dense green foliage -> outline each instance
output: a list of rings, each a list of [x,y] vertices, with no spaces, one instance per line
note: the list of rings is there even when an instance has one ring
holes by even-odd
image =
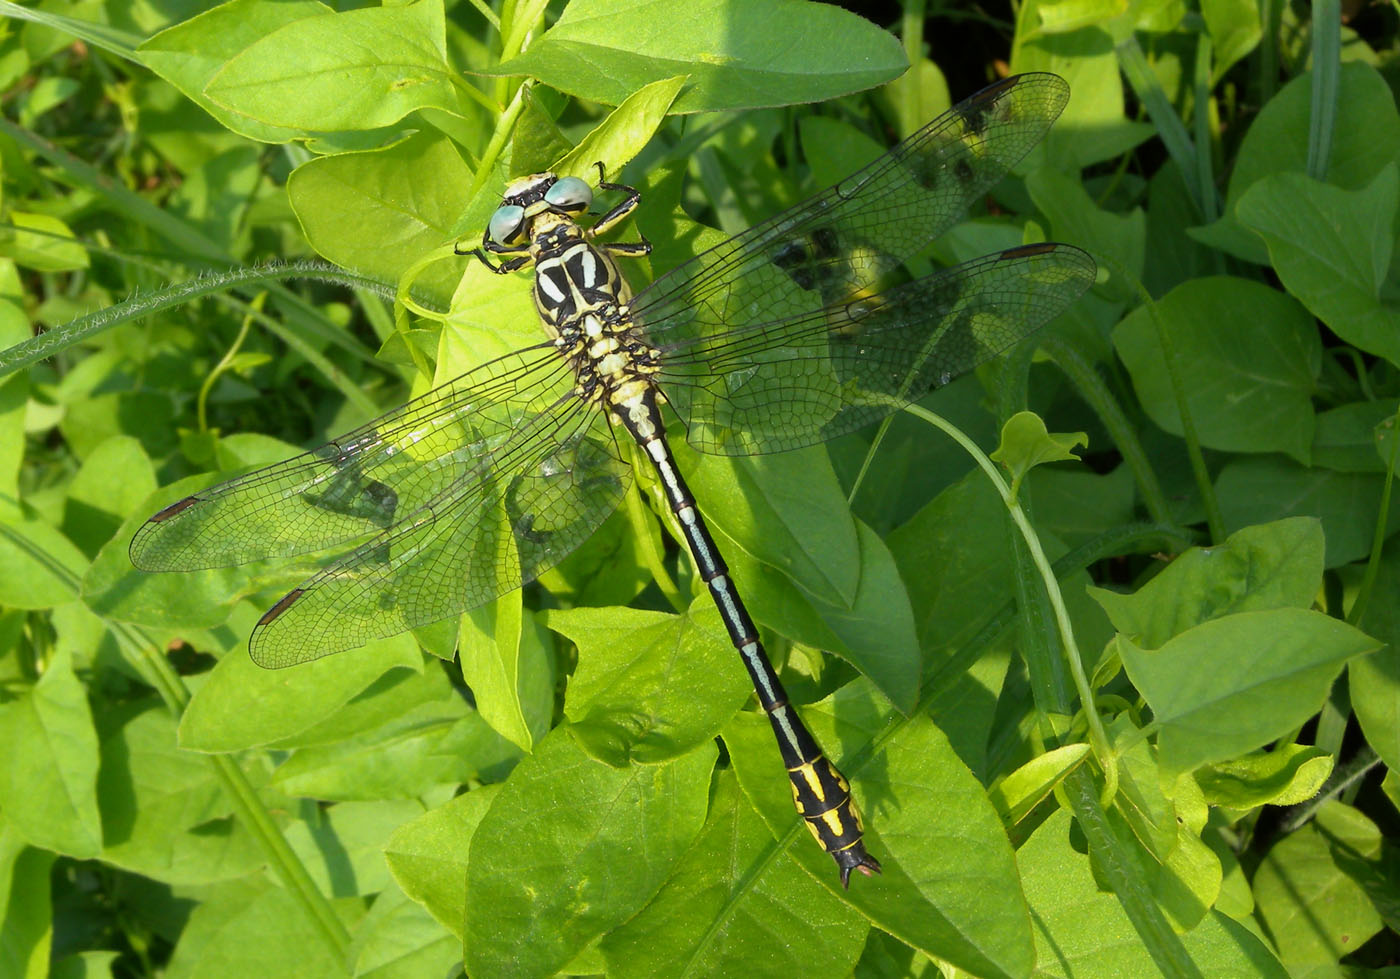
[[[435,0],[336,11],[316,0],[234,0],[218,6],[96,1],[28,10],[0,1],[0,168],[0,976],[389,976],[603,974],[621,976],[1350,976],[1393,974],[1400,878],[1392,842],[1400,790],[1400,504],[1393,489],[1400,404],[1400,143],[1395,8],[1367,8],[1347,27],[1336,10],[1205,0],[1200,5],[1025,2],[1008,24],[966,10],[922,19],[923,3],[884,28],[833,6],[787,0]],[[883,875],[840,889],[833,866],[799,824],[767,725],[648,474],[598,533],[540,581],[453,621],[275,673],[251,664],[246,640],[257,617],[307,573],[285,563],[147,576],[128,563],[130,536],[154,510],[228,473],[289,456],[540,335],[524,276],[497,276],[452,252],[456,238],[475,243],[508,178],[544,168],[591,177],[595,159],[644,192],[635,227],[656,245],[639,283],[845,175],[999,72],[1056,71],[1074,97],[1040,149],[931,251],[939,265],[1046,238],[1085,247],[1101,265],[1093,292],[1011,356],[941,389],[883,430],[760,459],[701,456],[673,438],[683,468],[806,719],[853,783]],[[945,418],[994,456],[1002,475],[944,433]]]

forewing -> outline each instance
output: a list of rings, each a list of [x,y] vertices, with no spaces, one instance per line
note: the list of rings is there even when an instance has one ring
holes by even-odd
[[[159,512],[137,531],[129,549],[133,565],[147,571],[185,571],[309,553],[358,541],[396,526],[453,486],[460,495],[470,495],[471,486],[492,476],[487,462],[520,426],[569,390],[573,382],[571,371],[550,345],[519,351],[481,366],[335,440],[303,454],[203,490]]]
[[[258,624],[249,642],[253,661],[271,669],[292,665],[440,620],[485,603],[536,578],[583,542],[621,501],[631,471],[618,457],[601,411],[571,395],[517,429],[482,465],[486,475],[443,493],[393,528],[381,533],[283,598]]]
[[[735,455],[787,450],[821,442],[862,427],[968,371],[1018,342],[1075,301],[1094,282],[1095,264],[1087,254],[1072,246],[1051,243],[1025,246],[978,259],[892,289],[813,313],[749,326],[663,354],[659,379],[667,398],[688,426],[688,442],[704,452]]]
[[[666,347],[708,338],[745,324],[789,318],[887,289],[901,263],[939,235],[1016,164],[1044,134],[1068,101],[1068,85],[1056,75],[1040,73],[1010,77],[985,89],[949,110],[862,170],[825,191],[695,257],[654,282],[632,301],[633,313],[654,346]]]

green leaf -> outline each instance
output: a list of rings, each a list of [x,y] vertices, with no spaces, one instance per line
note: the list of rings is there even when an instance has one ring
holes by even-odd
[[[1313,798],[1333,771],[1334,759],[1324,751],[1313,746],[1298,744],[1283,744],[1266,751],[1256,752],[1204,767],[1193,775],[1211,805],[1244,811],[1267,805],[1285,806],[1298,804]]]
[[[1116,643],[1130,679],[1154,712],[1162,768],[1169,774],[1228,759],[1254,749],[1297,728],[1321,707],[1331,685],[1347,659],[1375,650],[1379,644],[1355,628],[1320,613],[1293,608],[1280,608],[1267,611],[1242,612],[1210,620],[1175,637],[1156,650],[1142,650],[1120,633]]]
[[[140,60],[230,130],[259,141],[277,143],[288,141],[298,135],[295,129],[267,125],[227,109],[210,99],[205,93],[206,86],[227,62],[253,44],[285,25],[306,18],[329,14],[333,9],[318,0],[290,0],[269,4],[261,0],[232,0],[216,6],[155,34],[142,43],[137,51]]]
[[[1259,43],[1262,33],[1259,7],[1248,0],[1213,0],[1202,5],[1201,12],[1206,24],[1213,56],[1212,72],[1214,81],[1222,78],[1230,67],[1254,49]]]
[[[499,784],[482,786],[458,796],[443,805],[399,826],[391,835],[384,848],[386,862],[396,881],[406,894],[421,904],[444,926],[460,939],[463,935],[466,907],[467,852],[474,833],[503,787]]]
[[[17,265],[40,272],[61,272],[89,268],[88,252],[74,237],[70,228],[60,219],[51,215],[29,213],[15,210],[9,212],[8,218],[13,227],[12,235],[0,240],[0,256],[12,259]]]
[[[415,110],[430,107],[456,114],[462,111],[447,57],[443,8],[438,0],[422,0],[416,3],[353,10],[291,20],[234,55],[207,83],[203,92],[216,104],[263,124],[311,133],[371,129],[391,125]]]
[[[247,878],[203,890],[182,931],[165,974],[172,979],[187,979],[211,975],[295,975],[304,979],[330,979],[345,976],[345,962],[340,962],[302,902],[287,888]]]
[[[357,923],[354,975],[366,979],[413,979],[425,976],[447,976],[461,971],[461,941],[434,921],[430,914],[391,883],[375,897],[367,915]]]
[[[1103,607],[1116,629],[1142,648],[1157,649],[1173,637],[1206,621],[1233,613],[1287,607],[1309,609],[1322,585],[1324,540],[1321,526],[1314,518],[1298,517],[1241,529],[1219,546],[1186,550],[1132,596],[1090,586],[1089,595]]]
[[[393,831],[403,824],[423,814],[423,805],[416,800],[376,800],[369,802],[348,802],[322,808],[316,813],[314,822],[296,821],[286,828],[284,836],[321,892],[332,897],[349,897],[376,894],[388,884],[388,869],[383,858],[383,849]],[[326,847],[326,840],[335,840],[335,847]]]
[[[103,738],[98,788],[105,841],[102,859],[109,864],[173,885],[204,885],[253,873],[265,860],[245,826],[231,819],[232,807],[225,785],[207,757],[178,748],[175,721],[165,707],[149,701]]]
[[[593,180],[598,176],[594,163],[600,161],[610,165],[608,171],[615,174],[645,148],[660,126],[686,81],[683,75],[654,82],[628,97],[601,123],[549,169],[560,176],[573,175]]]
[[[1217,276],[1183,282],[1159,301],[1155,311],[1173,344],[1188,407],[1201,443],[1206,447],[1239,452],[1284,452],[1306,463],[1313,432],[1312,398],[1321,361],[1321,349],[1315,325],[1305,310],[1287,295],[1248,280]],[[1147,308],[1139,306],[1113,329],[1113,343],[1132,377],[1134,387],[1152,421],[1172,434],[1181,435],[1183,431],[1158,335]]]
[[[324,800],[351,801],[422,797],[440,789],[504,775],[521,753],[502,738],[449,687],[446,697],[416,705],[378,727],[368,727],[367,706],[403,703],[396,691],[447,684],[442,672],[434,669],[420,674],[394,669],[360,696],[316,726],[275,743],[278,749],[299,749],[276,769],[274,784],[288,794]]]
[[[1190,232],[1199,241],[1212,244],[1242,258],[1262,264],[1268,260],[1263,241],[1236,220],[1237,203],[1254,184],[1272,173],[1306,173],[1314,80],[1310,71],[1293,78],[1263,107],[1246,132],[1230,174],[1225,216],[1213,224]],[[1400,116],[1388,84],[1375,68],[1360,61],[1350,61],[1341,66],[1327,182],[1351,191],[1370,183],[1386,165],[1400,156]]]
[[[1379,861],[1384,840],[1376,826],[1363,813],[1337,802],[1328,802],[1318,811],[1317,818],[1275,844],[1256,872],[1254,882],[1258,915],[1276,944],[1282,961],[1296,972],[1308,966],[1330,965],[1355,951],[1384,925],[1367,893],[1356,878],[1360,865]]]
[[[733,772],[720,772],[706,823],[668,881],[640,914],[603,938],[601,947],[609,965],[608,974],[620,979],[668,974],[770,976],[849,975],[864,944],[870,924],[788,859],[774,858],[774,840],[739,789]],[[778,943],[773,937],[787,933],[794,920],[802,922],[804,940]],[[726,922],[723,928],[711,927],[717,920]]]
[[[0,806],[7,821],[32,845],[81,859],[97,858],[102,848],[102,831],[96,786],[99,764],[98,742],[84,688],[76,677],[68,647],[56,647],[45,671],[30,690],[0,706],[0,744],[10,746],[0,763]]]
[[[752,693],[750,683],[710,597],[700,596],[686,616],[623,608],[561,610],[548,613],[546,624],[578,645],[578,666],[568,687],[564,716],[575,725],[575,735],[591,756],[620,768],[630,763],[652,764],[676,757],[713,738]]]
[[[1012,573],[1015,556],[1009,539],[1010,521],[1004,504],[983,473],[975,470],[939,494],[903,525],[889,534],[888,544],[908,590],[910,604],[919,616],[916,622],[921,648],[931,651],[933,663],[970,640],[997,608],[1016,592]]]
[[[138,440],[125,436],[117,436],[101,443],[86,459],[68,487],[62,528],[66,536],[89,553],[97,553],[101,546],[113,537],[125,518],[136,512],[157,487],[156,477],[150,461]]]
[[[0,605],[24,609],[48,608],[73,600],[77,595],[76,583],[86,567],[86,558],[59,530],[42,521],[27,519],[12,523],[0,523],[0,566],[6,573],[0,576]]]
[[[988,789],[988,797],[1006,826],[1016,825],[1048,796],[1061,781],[1091,754],[1090,746],[1082,743],[1061,746],[1035,757],[1007,775]]]
[[[1395,416],[1400,401],[1392,398],[1372,401],[1362,401],[1345,404],[1318,414],[1315,435],[1311,453],[1314,466],[1345,472],[1386,472],[1386,464],[1377,452],[1376,429]]]
[[[1271,261],[1285,287],[1344,340],[1365,351],[1385,357],[1394,365],[1400,365],[1400,309],[1381,299],[1382,286],[1388,283],[1400,191],[1400,171],[1393,163],[1380,171],[1371,183],[1353,192],[1323,184],[1298,173],[1285,173],[1261,179],[1239,200],[1238,219],[1265,239]]]
[[[490,75],[529,75],[572,95],[614,106],[643,86],[676,75],[676,66],[684,66],[692,84],[675,103],[674,112],[689,113],[821,101],[869,88],[895,78],[908,67],[895,38],[857,16],[834,7],[795,0],[574,0],[549,30],[534,41],[525,53],[498,66]]]
[[[395,283],[420,256],[449,240],[469,203],[465,195],[472,174],[446,138],[426,131],[385,149],[313,159],[297,168],[287,179],[287,194],[309,242],[320,254],[335,264],[369,274],[387,283]],[[439,299],[450,296],[460,277],[460,269],[445,265],[430,268],[415,283],[415,288]]]
[[[1032,963],[1029,928],[1009,841],[983,788],[941,733],[926,717],[916,716],[901,723],[869,759],[850,757],[886,729],[889,707],[868,682],[856,681],[821,704],[804,707],[803,716],[817,738],[850,781],[867,829],[866,847],[885,866],[879,879],[853,880],[843,896],[877,926],[918,949],[982,977],[1027,975]],[[794,810],[785,772],[769,726],[761,714],[739,714],[723,734],[742,788],[789,856],[834,893],[841,889],[833,860],[816,846]]]
[[[1099,888],[1089,858],[1071,837],[1073,822],[1071,812],[1062,809],[1051,815],[1016,853],[1033,919],[1038,961],[1053,964],[1044,974],[1090,979],[1153,975],[1161,973],[1152,949],[1133,927],[1116,896]],[[1180,940],[1201,974],[1214,977],[1240,976],[1288,979],[1289,973],[1278,963],[1263,941],[1244,926],[1214,910]]]
[[[8,976],[58,979],[59,962],[51,965],[54,918],[50,875],[57,855],[29,846],[11,823],[7,822],[0,827],[0,880],[6,883],[0,890],[0,919],[3,923],[5,941],[0,944],[0,973]]]
[[[464,682],[472,689],[480,715],[502,736],[525,751],[548,730],[553,708],[554,675],[550,652],[536,622],[524,613],[521,592],[517,589],[482,607],[468,611],[461,617],[456,646]]]
[[[858,535],[849,507],[828,457],[821,447],[750,458],[700,454],[677,442],[675,454],[711,528],[740,543],[755,559],[787,576],[815,598],[830,604],[851,605],[861,578]]]
[[[1018,486],[1027,473],[1036,466],[1059,461],[1082,461],[1074,453],[1075,446],[1088,444],[1087,434],[1082,432],[1052,436],[1048,432],[1042,419],[1033,412],[1024,411],[1014,414],[1002,427],[1000,445],[989,457],[1004,467],[1012,476],[1013,486]]]
[[[1325,567],[1334,568],[1365,556],[1371,548],[1377,521],[1385,518],[1388,527],[1400,526],[1400,495],[1392,494],[1388,513],[1383,516],[1380,507],[1385,480],[1381,474],[1336,472],[1323,469],[1308,469],[1281,457],[1234,459],[1223,467],[1215,484],[1227,530],[1297,515],[1312,515],[1320,521],[1326,538]]]
[[[325,719],[394,666],[422,670],[422,656],[410,635],[404,634],[282,670],[269,670],[256,666],[247,655],[246,639],[220,660],[195,693],[180,721],[180,743],[183,748],[211,752],[225,752],[276,742],[302,732]],[[250,634],[254,612],[245,605],[231,625],[239,637]]]
[[[1400,593],[1400,539],[1392,538],[1382,552],[1368,601],[1357,626],[1386,644],[1383,649],[1348,664],[1348,691],[1353,710],[1367,741],[1392,771],[1400,769],[1400,605],[1392,597]]]
[[[716,749],[711,743],[666,764],[615,768],[588,757],[566,725],[552,731],[511,774],[472,838],[467,877],[466,964],[469,975],[550,974],[563,968],[586,945],[640,911],[670,873],[703,824]],[[625,879],[616,875],[618,865],[629,868]]]

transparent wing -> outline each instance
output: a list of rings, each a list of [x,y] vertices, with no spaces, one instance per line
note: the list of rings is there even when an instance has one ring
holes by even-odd
[[[731,326],[794,317],[886,289],[901,263],[948,228],[958,216],[992,187],[1039,141],[1066,104],[1070,92],[1064,80],[1052,74],[1025,74],[1000,81],[953,107],[861,171],[825,191],[707,251],[661,277],[633,300],[632,311],[654,346],[664,347],[725,333]]]
[[[990,255],[878,294],[812,313],[754,324],[662,351],[659,380],[669,402],[688,425],[688,441],[702,451],[721,454],[749,454],[787,450],[827,440],[867,425],[1009,348],[1075,301],[1094,282],[1095,264],[1087,254],[1071,246],[1047,242]]]
[[[601,411],[571,394],[515,430],[489,457],[478,462],[482,475],[443,493],[392,528],[383,531],[290,593],[261,619],[249,642],[253,661],[271,669],[293,665],[443,619],[486,602],[532,580],[580,545],[621,501],[631,471],[618,457]]]
[[[573,374],[549,344],[516,352],[479,367],[329,443],[295,457],[203,490],[161,511],[138,530],[129,548],[133,565],[147,571],[185,571],[309,553],[364,539],[395,526],[450,490],[465,496],[479,482],[493,478],[493,458],[523,424],[571,389]]]

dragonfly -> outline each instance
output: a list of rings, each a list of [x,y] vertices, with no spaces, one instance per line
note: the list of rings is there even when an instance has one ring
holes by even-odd
[[[640,193],[599,173],[598,190],[624,194],[621,201],[585,226],[594,188],[580,177],[535,174],[510,182],[474,253],[503,276],[529,268],[544,340],[487,363],[322,446],[186,497],[154,514],[129,545],[132,564],[147,571],[184,571],[332,551],[322,568],[272,606],[251,631],[249,654],[261,667],[285,668],[460,614],[532,581],[586,540],[623,499],[633,473],[617,440],[625,434],[648,460],[699,576],[710,592],[774,732],[801,819],[837,865],[843,887],[853,871],[879,873],[881,863],[865,849],[863,821],[846,778],[824,753],[790,700],[667,442],[665,405],[684,423],[687,442],[703,452],[732,455],[778,452],[816,444],[867,426],[1017,344],[1078,299],[1095,280],[1095,264],[1083,250],[1056,242],[1019,246],[919,278],[905,264],[984,195],[1040,140],[1068,101],[1069,86],[1054,74],[1034,73],[1001,79],[947,111],[844,181],[689,259],[634,295],[617,261],[647,254],[649,242],[605,240],[639,205]]]

